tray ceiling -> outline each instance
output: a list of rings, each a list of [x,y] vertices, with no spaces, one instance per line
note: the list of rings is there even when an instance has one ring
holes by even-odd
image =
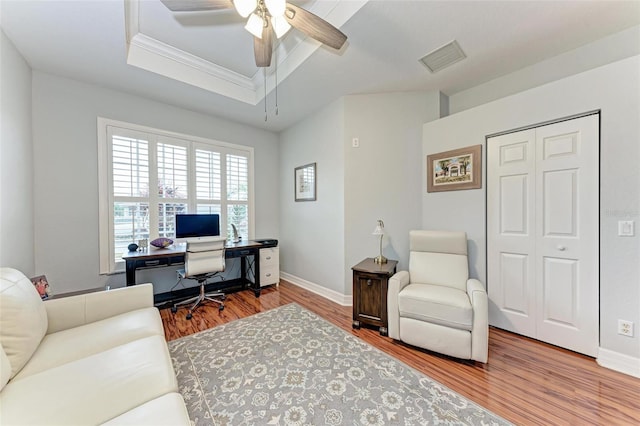
[[[274,45],[274,62],[267,70],[255,66],[253,48],[253,36],[244,29],[245,20],[233,10],[173,13],[158,1],[131,0],[125,3],[125,19],[127,35],[127,64],[134,66],[255,106],[276,86],[276,71],[280,82],[285,79],[322,45],[293,29]],[[339,27],[355,14],[367,1],[336,0],[332,1],[308,1],[295,3]],[[265,91],[265,82],[270,90]]]

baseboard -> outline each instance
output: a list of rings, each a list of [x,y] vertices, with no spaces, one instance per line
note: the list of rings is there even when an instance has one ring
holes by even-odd
[[[640,358],[637,358],[616,352],[607,349],[599,348],[599,352],[596,361],[600,366],[607,368],[629,375],[640,378]]]
[[[285,280],[299,287],[303,288],[328,299],[343,306],[352,306],[352,295],[345,295],[333,290],[324,287],[291,274],[281,271],[280,274],[281,279]]]

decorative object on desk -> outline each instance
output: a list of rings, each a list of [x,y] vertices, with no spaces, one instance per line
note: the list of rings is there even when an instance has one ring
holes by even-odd
[[[381,425],[385,424],[408,425],[430,424],[445,425],[477,424],[502,426],[510,423],[450,389],[298,305],[292,303],[287,305],[218,326],[168,342],[169,351],[177,378],[178,388],[184,399],[190,419],[197,419],[196,424],[276,424]]]
[[[384,224],[382,220],[377,220],[377,224],[372,234],[380,237],[380,247],[379,256],[378,256],[374,259],[375,263],[377,263],[382,264],[387,263],[387,258],[385,258],[382,254],[382,242],[384,234]]]
[[[30,278],[30,279],[37,291],[40,296],[42,300],[48,299],[52,295],[48,281],[45,275],[41,275],[36,277]]]
[[[295,201],[316,201],[316,163],[311,163],[306,165],[294,168],[294,187]]]
[[[172,240],[168,238],[163,237],[155,239],[149,244],[157,248],[165,248],[173,244],[173,240]]]
[[[138,245],[134,243],[132,243],[127,246],[129,252],[134,252],[138,250]]]
[[[232,242],[235,243],[241,242],[240,241],[241,239],[238,233],[236,226],[233,224],[231,224],[233,232],[233,238]]]
[[[458,190],[473,189],[477,189],[482,187],[481,176],[481,151],[482,145],[475,145],[467,147],[449,151],[433,154],[427,156],[427,192],[434,192]]]
[[[138,242],[139,250],[145,252],[143,251],[147,251],[148,245],[148,239],[139,239]]]

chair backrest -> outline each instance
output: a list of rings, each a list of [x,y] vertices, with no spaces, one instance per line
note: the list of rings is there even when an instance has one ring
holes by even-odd
[[[467,254],[467,240],[465,232],[430,231],[424,230],[412,230],[410,234],[410,248],[409,267],[410,279],[412,283],[432,284],[453,287],[466,291],[467,281],[469,276]]]
[[[218,239],[193,242],[187,241],[185,257],[185,276],[188,277],[210,273],[221,272],[225,270],[225,237]]]

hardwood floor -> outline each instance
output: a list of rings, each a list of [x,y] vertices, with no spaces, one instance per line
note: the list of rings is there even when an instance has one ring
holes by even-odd
[[[522,425],[640,425],[640,380],[599,366],[594,359],[494,328],[490,328],[488,364],[456,360],[448,357],[414,348],[380,335],[376,330],[363,328],[356,330],[351,329],[351,308],[340,305],[282,280],[279,287],[266,288],[258,299],[250,290],[229,294],[223,312],[211,305],[197,309],[192,320],[185,320],[186,309],[182,309],[175,315],[168,309],[161,310],[166,338],[171,340],[224,323],[293,302],[305,307],[349,332],[510,421]]]

